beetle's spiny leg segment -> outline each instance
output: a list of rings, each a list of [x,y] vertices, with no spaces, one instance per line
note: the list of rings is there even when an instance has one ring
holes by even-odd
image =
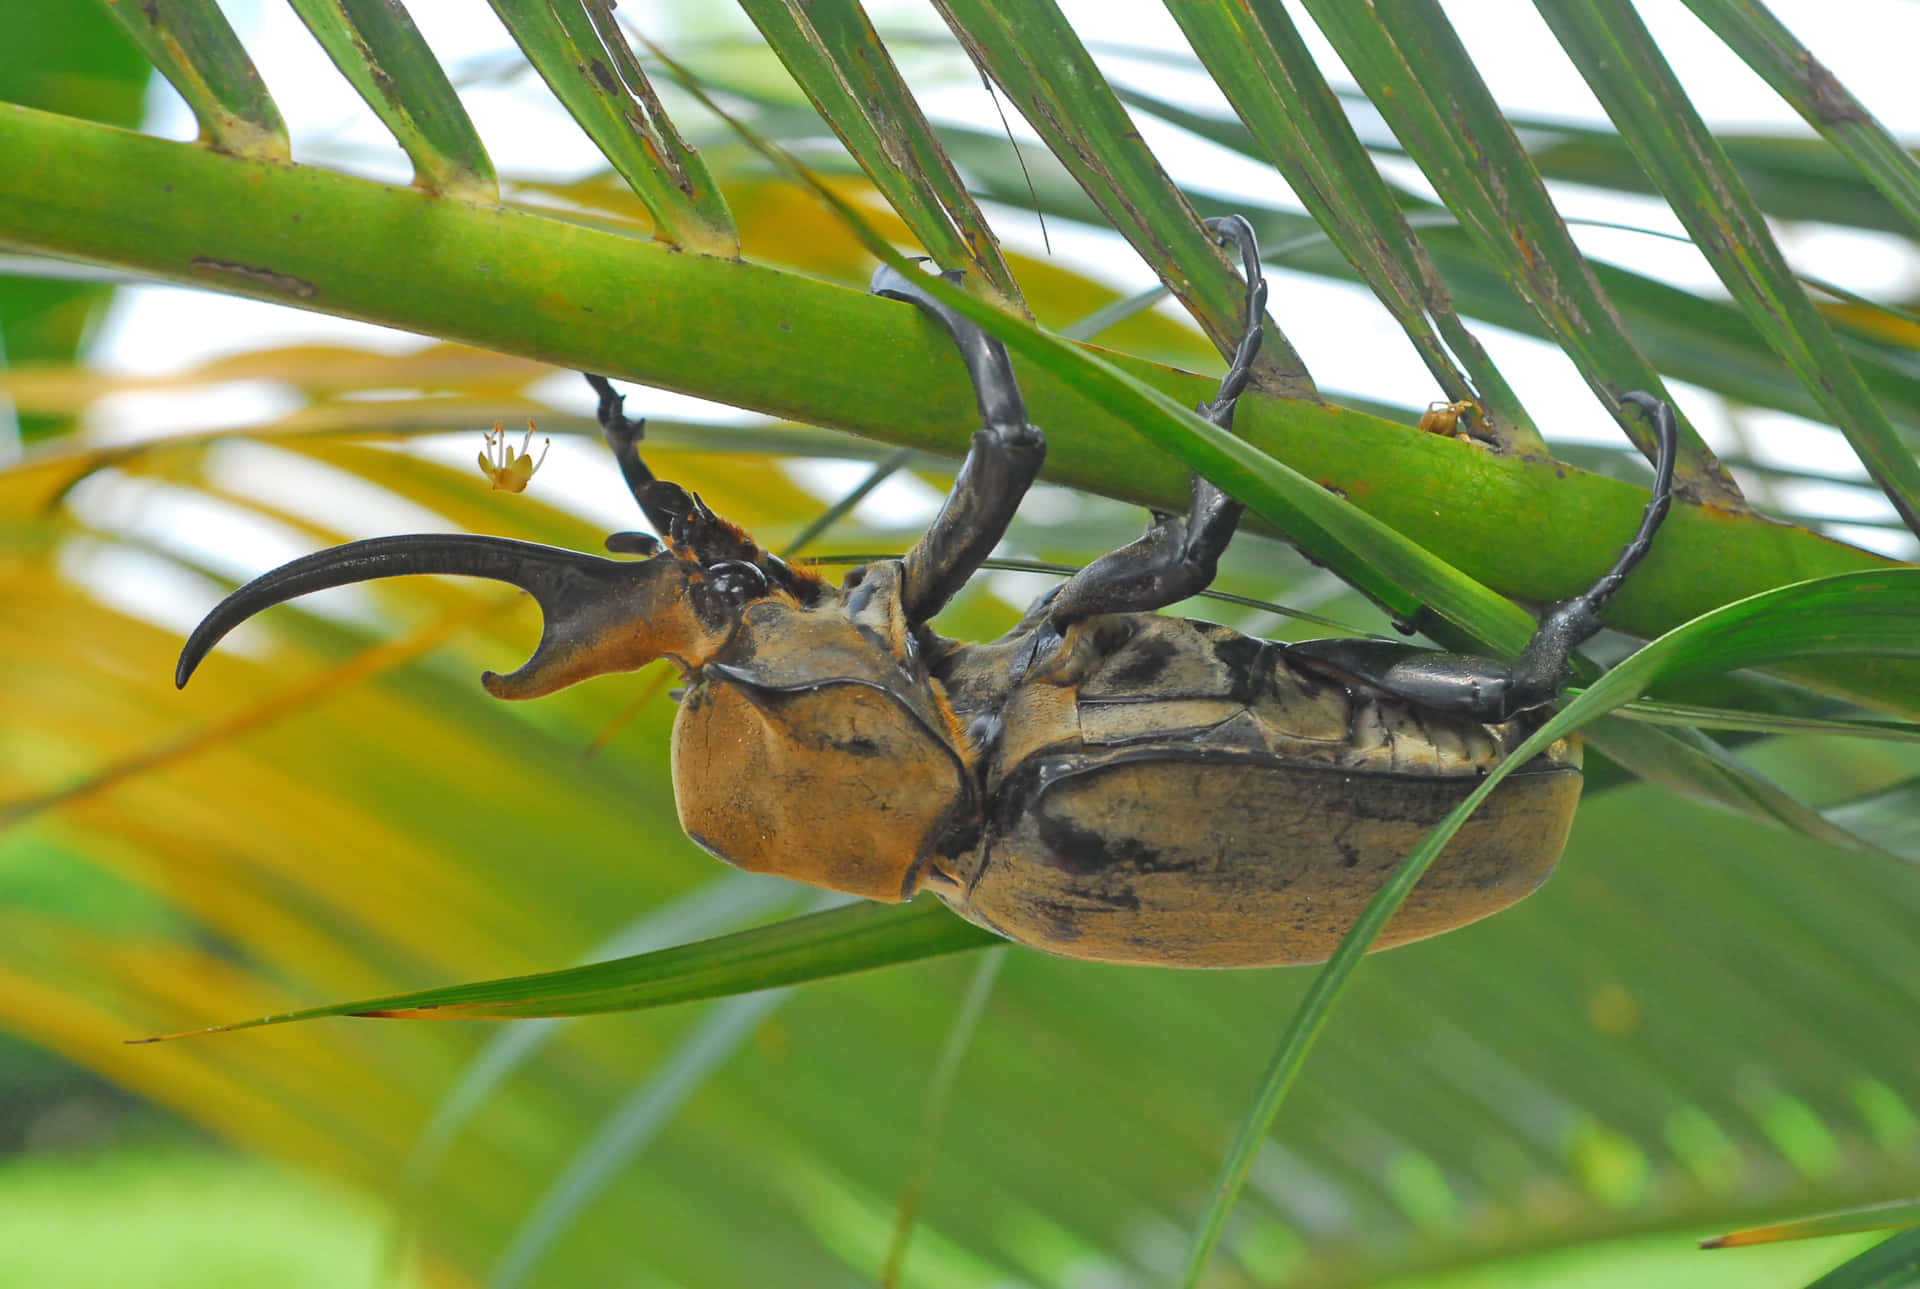
[[[733,560],[752,563],[764,573],[770,583],[810,605],[824,588],[818,577],[804,570],[796,570],[756,545],[741,529],[717,515],[694,495],[677,484],[657,478],[640,457],[637,446],[644,438],[644,420],[632,421],[623,412],[624,399],[604,376],[582,373],[598,397],[597,415],[607,443],[629,488],[658,537],[704,563]],[[619,553],[653,554],[635,534],[616,534],[608,539],[608,548]]]
[[[1041,430],[1027,422],[1025,408],[1004,346],[963,315],[945,305],[911,277],[883,264],[876,270],[870,288],[874,293],[914,304],[947,331],[967,367],[984,427],[976,433],[952,490],[929,529],[903,559],[902,599],[909,622],[922,623],[947,603],[970,578],[1003,535],[1044,460],[1045,444]]]

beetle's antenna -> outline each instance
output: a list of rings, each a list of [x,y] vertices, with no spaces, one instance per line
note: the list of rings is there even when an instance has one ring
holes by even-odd
[[[471,534],[397,535],[351,543],[300,558],[268,573],[233,592],[207,615],[186,641],[176,669],[176,685],[183,688],[206,655],[231,629],[263,610],[314,591],[391,576],[441,574],[478,577],[510,583],[533,595],[542,608],[545,625],[540,645],[524,672],[542,663],[571,639],[596,607],[620,607],[616,591],[634,583],[647,562],[625,562],[527,542]],[[485,678],[491,691],[496,677]]]

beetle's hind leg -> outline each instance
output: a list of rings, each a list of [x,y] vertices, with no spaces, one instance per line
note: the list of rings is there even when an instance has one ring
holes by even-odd
[[[1494,725],[1554,701],[1567,683],[1573,651],[1600,630],[1600,611],[1647,554],[1669,511],[1678,433],[1672,406],[1638,390],[1620,397],[1654,422],[1658,443],[1653,489],[1637,532],[1612,565],[1584,594],[1556,605],[1543,616],[1531,640],[1511,667],[1496,659],[1426,650],[1395,642],[1337,639],[1302,642],[1286,647],[1291,660],[1340,683],[1396,698],[1433,710],[1460,715]]]
[[[1621,401],[1638,409],[1655,427],[1658,448],[1652,492],[1637,532],[1610,568],[1584,594],[1556,605],[1546,615],[1512,669],[1512,685],[1517,709],[1542,705],[1558,695],[1566,682],[1573,650],[1596,634],[1601,626],[1600,611],[1652,548],[1653,540],[1669,511],[1677,445],[1677,424],[1671,405],[1644,392],[1634,391],[1621,395]]]
[[[1234,532],[1243,507],[1200,474],[1193,475],[1186,515],[1155,511],[1148,531],[1139,540],[1090,564],[1064,583],[1044,602],[1046,615],[1058,627],[1095,614],[1153,611],[1203,591],[1216,576],[1218,562]],[[1256,239],[1248,221],[1237,215],[1207,221],[1208,229],[1240,250],[1247,287],[1247,314],[1242,336],[1214,399],[1197,409],[1211,424],[1230,430],[1237,401],[1246,386],[1261,347],[1268,286],[1261,268]]]

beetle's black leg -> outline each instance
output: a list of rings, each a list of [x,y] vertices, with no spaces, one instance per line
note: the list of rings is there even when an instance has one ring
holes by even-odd
[[[638,444],[644,437],[645,420],[633,421],[625,416],[623,410],[624,399],[604,376],[582,373],[598,397],[597,417],[608,445],[629,488],[655,532],[666,538],[677,511],[660,504],[657,479],[638,454]],[[608,538],[609,550],[626,553],[650,554],[642,535],[621,533]]]
[[[1457,714],[1488,723],[1502,723],[1517,714],[1547,704],[1559,695],[1567,680],[1572,652],[1600,630],[1599,612],[1652,548],[1653,539],[1669,511],[1678,431],[1671,406],[1637,390],[1621,396],[1653,420],[1659,443],[1653,488],[1638,531],[1608,571],[1583,595],[1556,605],[1542,619],[1533,637],[1511,668],[1491,659],[1429,651],[1388,641],[1320,640],[1288,646],[1288,657],[1338,681],[1396,697],[1427,708]]]
[[[1046,614],[1057,627],[1095,614],[1152,611],[1201,592],[1213,581],[1219,560],[1233,534],[1244,507],[1197,473],[1192,480],[1189,509],[1185,516],[1156,512],[1147,533],[1135,542],[1092,563],[1068,580],[1045,603]],[[1246,322],[1241,340],[1214,399],[1198,409],[1207,421],[1230,430],[1237,400],[1245,388],[1261,345],[1268,287],[1261,268],[1255,235],[1244,217],[1233,216],[1206,221],[1210,230],[1239,249],[1248,286]]]
[[[1023,401],[1004,347],[972,322],[940,302],[911,278],[883,264],[875,273],[869,290],[877,294],[914,303],[949,333],[969,371],[984,427],[974,433],[969,450],[952,490],[926,533],[904,557],[903,600],[908,620],[921,623],[943,607],[977,569],[1002,536],[1043,462],[1045,449],[1042,431],[1027,422]]]

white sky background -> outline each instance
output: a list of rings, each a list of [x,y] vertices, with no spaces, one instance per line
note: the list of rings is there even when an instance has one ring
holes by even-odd
[[[165,372],[221,353],[322,339],[402,351],[422,343],[417,337],[321,315],[179,288],[139,286],[122,290],[94,353],[96,363],[126,371]],[[222,0],[288,122],[296,158],[405,183],[411,166],[282,0]],[[1439,393],[1404,337],[1365,290],[1275,271],[1272,312],[1325,391],[1418,406]],[[1920,4],[1896,0],[1771,0],[1771,9],[1900,137],[1920,140],[1920,96],[1912,92],[1912,60],[1920,45]],[[1606,117],[1528,0],[1460,0],[1445,7],[1504,109],[1604,126]],[[1802,120],[1675,0],[1642,0],[1637,6],[1700,109],[1716,129],[1812,135]],[[571,178],[605,166],[598,153],[530,73],[502,87],[466,87],[461,94],[501,174]],[[1557,348],[1482,326],[1482,340],[1551,440],[1618,443],[1620,434]],[[1155,90],[1207,107],[1222,102],[1204,74],[1185,79],[1109,51],[1121,46],[1186,51],[1183,37],[1157,0],[1061,0],[1079,30],[1119,81],[1151,74]],[[1781,241],[1796,269],[1873,297],[1913,291],[1920,269],[1911,244],[1891,238],[1795,227]],[[122,396],[103,409],[93,433],[116,439],[250,422],[274,410],[270,391],[238,386],[218,397]],[[1298,209],[1277,174],[1171,129],[1142,123],[1149,143],[1177,181],[1219,194],[1250,193]],[[408,9],[445,65],[457,69],[516,54],[503,28],[480,0],[409,0]],[[1741,426],[1751,447],[1775,463],[1863,479],[1854,456],[1836,432],[1781,414],[1745,412]],[[1575,229],[1586,251],[1702,292],[1721,292],[1710,270],[1693,249],[1637,235]],[[1055,256],[1125,288],[1152,286],[1153,275],[1116,234],[1050,228]],[[554,498],[576,491],[596,518],[624,527],[629,506],[610,472],[557,444],[546,472]],[[1680,225],[1661,201],[1555,188],[1563,212],[1679,233]],[[1838,484],[1794,496],[1796,503],[1834,517],[1892,515],[1876,490]],[[169,86],[156,80],[146,129],[171,138],[193,138],[193,119]],[[740,414],[674,395],[638,388],[628,409],[657,415],[737,419]],[[648,33],[686,29],[688,9],[669,0],[625,0],[621,16]],[[1675,395],[1711,443],[1728,443],[1732,430],[1718,398],[1680,385]],[[881,30],[944,31],[927,5],[869,1]],[[998,122],[982,91],[961,89],[927,96],[929,114]],[[1041,254],[1039,230],[1029,212],[995,210],[995,228],[1012,248]],[[1915,544],[1896,531],[1851,525],[1833,530],[1848,540],[1910,558]],[[929,501],[905,481],[869,500],[863,518],[881,508],[916,511]],[[1308,19],[1290,6],[1337,87],[1352,85]],[[749,29],[731,6],[715,6],[699,21]],[[1009,111],[1023,146],[1036,137]],[[834,476],[808,478],[824,490],[844,485]],[[474,436],[466,436],[456,459],[471,460]]]

